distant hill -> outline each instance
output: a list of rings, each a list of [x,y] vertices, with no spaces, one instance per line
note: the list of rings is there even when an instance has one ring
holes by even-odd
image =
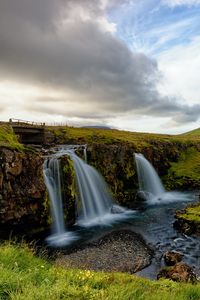
[[[102,125],[97,126],[99,125],[95,125],[93,126],[83,126],[80,128],[89,128],[93,129],[91,128],[98,129],[102,129],[111,130],[112,128],[108,126],[102,126],[104,125],[100,126]]]
[[[200,135],[200,128],[196,128],[198,129],[195,129],[191,131],[187,132],[181,135]]]

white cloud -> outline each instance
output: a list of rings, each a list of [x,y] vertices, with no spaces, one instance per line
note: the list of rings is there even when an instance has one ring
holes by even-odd
[[[162,3],[166,5],[171,7],[182,6],[193,6],[200,5],[200,0],[163,0]]]
[[[192,39],[188,45],[177,45],[170,49],[166,52],[160,54],[158,61],[159,67],[164,75],[164,78],[162,82],[161,90],[166,94],[175,94],[182,102],[184,101],[190,105],[200,103],[200,87],[199,83],[200,73],[200,36]]]

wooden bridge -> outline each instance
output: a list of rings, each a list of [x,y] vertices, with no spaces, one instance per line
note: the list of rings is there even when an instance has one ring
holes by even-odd
[[[19,141],[23,144],[45,144],[45,123],[41,123],[28,121],[17,119],[9,119],[9,123],[12,127],[15,134],[19,137]]]

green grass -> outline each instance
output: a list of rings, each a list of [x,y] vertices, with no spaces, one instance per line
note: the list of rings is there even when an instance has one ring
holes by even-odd
[[[0,147],[4,147],[12,149],[21,150],[25,149],[24,148],[23,145],[22,145],[18,142],[17,137],[14,133],[11,126],[5,124],[1,124],[0,127]]]
[[[162,142],[187,143],[200,143],[200,135],[198,136],[172,135],[159,134],[136,132],[124,131],[112,129],[111,130],[105,129],[85,128],[67,127],[69,126],[57,127],[52,126],[47,128],[56,136],[58,143],[71,142],[88,143],[105,143],[107,144],[124,142],[125,143],[129,143],[141,146],[142,147],[147,147],[151,143],[158,142]]]
[[[196,129],[185,133],[182,135],[192,135],[196,136],[200,135],[200,128],[198,128]]]
[[[196,149],[193,147],[191,147],[181,154],[179,161],[176,163],[171,163],[171,167],[170,172],[174,174],[175,174],[176,177],[186,177],[191,178],[196,180],[200,180],[200,152]]]
[[[171,299],[176,300],[200,300],[200,284],[193,285],[176,283],[168,280],[152,281],[127,274],[117,273],[108,273],[58,268],[44,259],[35,257],[33,252],[25,245],[20,246],[8,244],[3,244],[0,248],[0,299],[27,300],[35,299],[40,300],[75,299],[86,300],[93,299],[112,300],[116,299],[123,300],[167,300]]]

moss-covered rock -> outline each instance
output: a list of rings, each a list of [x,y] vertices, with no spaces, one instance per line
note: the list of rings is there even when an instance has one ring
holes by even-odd
[[[62,190],[63,198],[65,199],[64,204],[65,219],[67,224],[71,224],[75,223],[76,215],[75,216],[76,210],[76,203],[75,178],[75,174],[72,160],[67,156],[63,156],[59,159],[61,159],[62,179],[63,178]]]
[[[177,219],[174,224],[175,228],[184,233],[188,235],[195,234],[200,235],[200,202],[189,206],[185,209],[181,211],[177,211],[176,214],[176,219]]]
[[[164,278],[174,280],[172,281],[181,282],[187,282],[196,283],[197,281],[197,277],[192,268],[193,267],[188,266],[188,265],[181,262],[179,262],[174,265],[174,266],[169,267],[165,267],[162,269],[160,271],[157,276],[158,279]]]

